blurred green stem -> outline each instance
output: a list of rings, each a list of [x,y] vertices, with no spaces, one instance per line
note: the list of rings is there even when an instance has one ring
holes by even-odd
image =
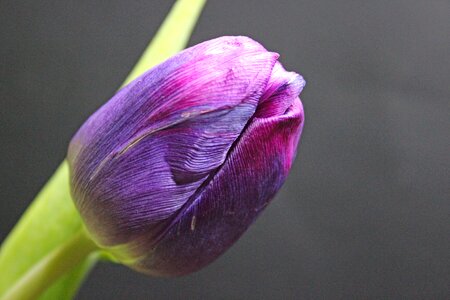
[[[84,230],[81,230],[67,241],[56,248],[36,264],[9,289],[2,299],[7,300],[35,299],[58,278],[63,274],[70,271],[84,260],[93,252],[99,249],[86,234]]]
[[[20,284],[27,275],[49,258],[82,229],[83,225],[70,197],[69,174],[68,164],[65,160],[56,171],[32,203],[3,243],[0,249],[0,299],[7,294],[11,293],[10,289],[14,290],[13,286]],[[207,0],[177,0],[152,41],[126,79],[124,85],[128,83],[150,68],[182,50],[186,44]],[[73,263],[73,270],[62,275],[59,279],[54,275],[55,283],[40,296],[40,300],[54,299],[63,300],[71,299],[78,289],[83,280],[99,258],[99,255],[90,255]],[[75,252],[70,252],[75,256]]]
[[[145,50],[140,58],[122,85],[125,85],[142,74],[150,68],[164,61],[177,53],[181,50],[185,48],[206,1],[207,0],[178,0],[173,7],[151,42]]]

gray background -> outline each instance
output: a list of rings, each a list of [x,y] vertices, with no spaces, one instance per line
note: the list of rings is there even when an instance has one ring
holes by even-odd
[[[450,266],[450,189],[449,185],[450,105],[450,4],[449,0],[417,1],[241,1],[209,1],[191,40],[190,45],[221,35],[249,35],[280,54],[286,68],[303,74],[308,82],[302,96],[306,111],[306,124],[297,160],[288,180],[272,204],[236,245],[217,261],[198,273],[178,279],[148,278],[119,265],[99,264],[78,294],[78,299],[310,299],[449,298]],[[66,147],[73,133],[92,112],[114,94],[170,8],[173,1],[4,1],[0,2],[0,60],[1,142],[0,239],[4,238],[65,155]]]

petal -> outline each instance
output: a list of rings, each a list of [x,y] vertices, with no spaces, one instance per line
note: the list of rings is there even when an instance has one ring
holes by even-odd
[[[214,177],[210,180],[185,204],[166,231],[161,234],[161,239],[152,252],[147,253],[132,265],[136,270],[158,276],[170,276],[183,275],[197,270],[211,262],[220,255],[236,241],[267,205],[284,182],[293,161],[303,125],[303,109],[300,101],[297,97],[292,100],[292,104],[285,114],[264,118],[254,118],[230,153],[226,161]]]
[[[210,175],[224,162],[228,152],[254,113],[264,91],[278,55],[268,52],[258,44],[247,38],[236,37],[218,39],[190,48],[150,71],[120,91],[85,123],[71,142],[68,157],[71,167],[72,191],[76,205],[95,240],[102,246],[118,246],[133,242],[133,246],[117,248],[118,255],[142,244],[151,245],[155,236],[159,235],[165,224],[180,209]]]
[[[271,77],[264,94],[258,106],[255,116],[260,118],[281,115],[291,106],[293,102],[300,93],[305,85],[303,77],[293,72],[287,72],[278,61],[273,68]]]

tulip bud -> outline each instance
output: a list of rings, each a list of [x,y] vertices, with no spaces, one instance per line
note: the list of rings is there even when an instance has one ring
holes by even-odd
[[[86,121],[71,141],[68,152],[71,186],[74,202],[93,240],[101,247],[107,249],[120,261],[141,272],[162,276],[178,276],[198,270],[218,257],[236,241],[267,205],[284,182],[294,159],[303,124],[303,108],[298,96],[305,83],[302,77],[295,73],[285,71],[277,60],[278,54],[269,52],[256,42],[246,37],[221,37],[191,47],[148,71],[121,90]]]

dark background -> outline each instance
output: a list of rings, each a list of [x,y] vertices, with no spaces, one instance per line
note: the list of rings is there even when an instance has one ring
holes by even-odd
[[[146,277],[119,265],[99,264],[80,291],[78,299],[342,299],[420,298],[441,299],[450,298],[450,185],[449,181],[450,109],[450,1],[440,1],[260,1],[209,1],[191,39],[190,45],[221,35],[249,35],[280,55],[285,68],[302,73],[308,82],[302,96],[306,112],[306,124],[296,163],[287,182],[272,204],[236,245],[217,261],[198,273],[178,279],[163,279]],[[75,131],[92,112],[114,94],[167,13],[173,1],[0,1],[0,99],[1,103],[0,202],[0,239],[4,238],[18,220],[21,214],[64,157],[69,140]]]

